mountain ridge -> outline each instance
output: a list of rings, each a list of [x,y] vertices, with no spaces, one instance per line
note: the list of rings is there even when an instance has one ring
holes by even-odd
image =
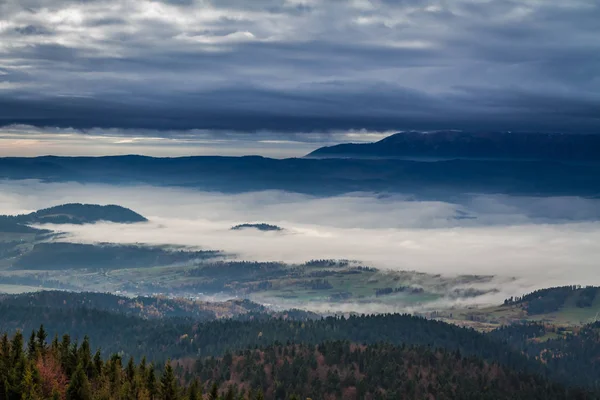
[[[203,156],[172,158],[159,158],[140,156],[107,156],[103,157],[64,157],[0,158],[0,180],[36,179],[46,182],[72,182],[122,184],[143,184],[191,188],[228,193],[239,193],[266,190],[281,190],[314,195],[334,195],[360,191],[372,192],[411,193],[425,197],[438,193],[447,194],[449,189],[466,192],[519,194],[526,195],[569,195],[600,196],[600,162],[585,163],[554,160],[489,160],[457,159],[428,162],[387,158],[300,158],[276,159],[260,157],[231,157]]]
[[[347,157],[351,158],[360,157],[388,158],[393,157],[466,158],[537,160],[600,161],[600,135],[590,134],[580,134],[517,132],[472,132],[449,130],[445,131],[425,132],[413,131],[399,132],[374,143],[345,143],[332,146],[322,147],[310,153],[305,157],[312,158]]]

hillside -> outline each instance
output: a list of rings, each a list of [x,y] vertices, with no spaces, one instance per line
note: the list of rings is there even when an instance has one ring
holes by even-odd
[[[442,131],[426,133],[410,131],[395,134],[377,142],[365,144],[341,144],[333,146],[320,148],[310,153],[307,157],[363,157],[367,158],[388,157],[461,158],[520,159],[555,160],[590,161],[600,161],[600,135],[576,135],[537,133],[485,132]]]
[[[4,296],[0,298],[0,331],[31,330],[42,322],[50,334],[61,334],[68,332],[81,339],[85,333],[105,351],[114,352],[122,351],[137,357],[144,353],[149,356],[178,358],[196,354],[221,356],[224,352],[288,341],[313,344],[329,340],[347,340],[360,343],[374,343],[382,341],[398,344],[431,345],[504,363],[520,368],[530,365],[528,361],[516,354],[507,357],[508,348],[499,343],[496,347],[484,334],[448,324],[400,314],[357,317],[315,319],[312,314],[295,311],[273,313],[252,303],[213,303],[191,302],[183,299],[167,300],[152,298],[123,299],[104,294],[50,292],[45,293]],[[206,311],[235,318],[214,320]]]
[[[103,356],[118,352],[124,357],[134,356],[137,360],[144,356],[156,362],[165,362],[168,358],[181,360],[189,368],[194,365],[188,362],[199,356],[221,356],[258,347],[263,348],[289,342],[297,345],[316,346],[329,341],[337,341],[376,346],[384,342],[394,346],[424,346],[438,354],[459,354],[480,364],[499,365],[493,370],[511,370],[519,374],[538,374],[561,384],[600,390],[600,329],[598,323],[572,330],[539,324],[513,325],[485,334],[437,321],[400,314],[354,316],[349,318],[331,317],[316,320],[313,315],[295,311],[274,313],[252,303],[236,301],[221,303],[193,302],[181,299],[147,298],[130,299],[104,294],[51,292],[30,295],[4,296],[0,299],[0,331],[15,332],[19,330],[30,332],[43,324],[50,337],[67,333],[80,341],[87,335],[93,343],[102,348]],[[345,367],[338,365],[336,370],[344,371]],[[391,372],[384,376],[394,376]]]
[[[85,244],[61,242],[35,243],[29,252],[25,252],[15,259],[12,265],[12,269],[40,270],[97,269],[147,268],[157,266],[166,266],[181,263],[188,263],[194,261],[219,258],[223,255],[218,251],[187,251],[153,246],[105,244]]]
[[[559,385],[551,383],[537,376],[520,373],[473,358],[462,358],[460,354],[423,347],[399,347],[387,344],[356,345],[346,342],[326,342],[316,346],[306,345],[270,346],[266,348],[229,354],[222,358],[199,360],[186,372],[189,376],[196,377],[210,388],[213,383],[223,388],[235,387],[250,391],[263,390],[265,399],[313,398],[318,399],[507,399],[568,399],[585,393],[578,390],[568,390]]]
[[[70,203],[39,210],[30,214],[15,216],[14,220],[21,224],[42,224],[46,223],[59,224],[83,224],[99,222],[130,223],[144,222],[148,220],[141,215],[127,208],[116,205],[102,205],[90,204]]]
[[[68,334],[50,339],[43,325],[26,337],[19,331],[10,338],[6,333],[0,341],[0,392],[5,399],[64,399],[71,400],[114,399],[213,400],[297,400],[311,396],[316,399],[421,399],[426,398],[449,399],[572,399],[596,399],[596,394],[555,384],[539,376],[520,373],[472,358],[463,358],[459,354],[419,347],[396,347],[389,345],[354,346],[344,342],[328,342],[315,346],[279,346],[245,350],[234,355],[227,353],[223,358],[199,360],[190,367],[187,361],[159,363],[145,357],[139,362],[116,353],[103,357],[99,350],[92,350],[95,343],[86,337],[80,343]]]
[[[171,299],[164,297],[128,297],[115,295],[107,293],[98,293],[88,292],[78,293],[63,291],[40,291],[42,292],[0,296],[0,305],[7,307],[25,307],[43,304],[45,308],[68,310],[83,308],[98,310],[150,319],[177,317],[185,317],[200,321],[216,319],[218,317],[232,317],[251,312],[264,311],[264,307],[250,302],[238,301],[233,301],[214,303],[182,299]]]
[[[16,215],[0,215],[0,233],[29,234],[40,234],[49,233],[50,231],[31,227],[27,225],[42,224],[86,224],[99,222],[132,223],[144,222],[148,220],[141,215],[127,208],[115,205],[103,205],[72,203],[52,207],[36,211],[28,214]]]
[[[579,326],[595,322],[600,318],[600,287],[563,286],[542,289],[517,297],[506,299],[502,305],[489,307],[447,311],[436,313],[434,317],[451,322],[461,323],[463,321],[471,322],[470,326],[498,326],[525,321],[536,321],[561,326]]]

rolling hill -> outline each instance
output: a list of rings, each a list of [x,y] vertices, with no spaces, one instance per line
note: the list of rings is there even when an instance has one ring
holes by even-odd
[[[99,222],[130,223],[146,222],[148,220],[141,215],[127,208],[116,205],[104,205],[71,203],[56,206],[36,211],[29,214],[21,215],[12,217],[14,221],[20,224],[42,224],[46,223],[59,224],[83,224]]]

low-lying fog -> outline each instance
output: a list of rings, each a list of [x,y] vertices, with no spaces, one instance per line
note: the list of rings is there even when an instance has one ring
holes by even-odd
[[[518,288],[505,288],[504,293],[521,293],[523,287],[536,288],[562,284],[600,285],[600,200],[577,198],[535,198],[469,195],[455,202],[415,201],[407,197],[360,194],[323,198],[275,191],[230,195],[169,188],[43,183],[32,181],[0,182],[0,214],[21,213],[69,202],[116,204],[131,208],[150,219],[148,224],[123,225],[103,223],[85,226],[61,226],[56,229],[70,233],[70,241],[173,244],[220,250],[237,254],[239,259],[249,260],[299,262],[320,258],[338,258],[358,260],[373,267],[447,274],[487,274],[519,278]],[[283,232],[261,232],[253,230],[230,231],[231,226],[246,222],[264,222],[285,228]]]

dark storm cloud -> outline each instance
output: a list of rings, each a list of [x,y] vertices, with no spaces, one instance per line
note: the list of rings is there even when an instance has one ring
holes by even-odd
[[[458,128],[588,131],[600,131],[600,5],[595,1],[577,0],[567,3],[556,1],[392,1],[228,0],[212,1],[190,0],[133,1],[8,0],[0,4],[0,123],[87,128],[106,127],[161,129],[212,129],[305,131],[363,128],[380,130]]]

